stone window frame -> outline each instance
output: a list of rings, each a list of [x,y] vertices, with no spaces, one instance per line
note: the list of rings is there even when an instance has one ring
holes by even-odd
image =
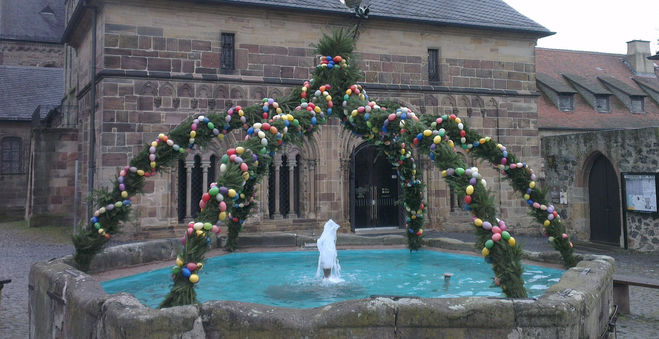
[[[235,33],[229,32],[222,32],[220,35],[220,72],[226,74],[235,72]]]
[[[595,107],[596,111],[602,113],[606,113],[610,112],[610,95],[602,95],[596,94],[595,97]]]
[[[1,146],[2,151],[1,156],[2,167],[1,168],[1,172],[3,175],[8,174],[23,174],[22,157],[22,138],[14,136],[7,136],[2,139]]]
[[[439,48],[428,48],[428,76],[429,82],[434,83],[438,83],[440,80],[440,72],[439,61],[440,59],[439,54]]]

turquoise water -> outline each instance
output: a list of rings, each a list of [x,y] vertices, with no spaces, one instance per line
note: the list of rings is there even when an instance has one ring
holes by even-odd
[[[308,308],[321,306],[340,301],[380,295],[414,296],[427,298],[473,296],[503,296],[501,289],[493,284],[493,273],[489,265],[480,257],[426,250],[411,253],[405,249],[387,250],[339,250],[338,255],[342,269],[341,278],[345,281],[333,284],[324,283],[315,278],[319,252],[311,251],[251,253],[234,253],[209,259],[200,274],[200,281],[197,286],[198,299],[202,302],[213,300],[232,300],[295,308]],[[169,268],[164,268],[100,283],[107,293],[130,292],[147,306],[156,307],[168,292],[172,282]],[[537,297],[543,294],[549,286],[558,282],[564,270],[525,265],[523,277],[530,297]],[[450,283],[445,284],[443,273],[453,273]]]

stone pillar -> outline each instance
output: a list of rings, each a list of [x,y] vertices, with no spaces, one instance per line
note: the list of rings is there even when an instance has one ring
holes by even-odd
[[[270,180],[269,175],[265,175],[262,180],[260,185],[261,185],[260,189],[258,192],[260,205],[259,210],[261,214],[263,219],[269,219],[269,181]]]
[[[298,202],[300,205],[300,215],[297,217],[303,218],[307,218],[309,213],[309,199],[310,199],[308,187],[309,187],[308,164],[308,160],[301,160],[300,166],[301,166],[299,173],[300,173],[299,183],[300,187],[298,188],[300,191],[300,198]]]
[[[309,213],[308,218],[313,219],[317,218],[317,208],[316,203],[317,199],[316,194],[317,191],[316,186],[317,185],[316,180],[316,168],[317,160],[309,160],[308,163],[309,170],[308,175],[310,185],[310,190],[309,209]]]
[[[185,164],[186,172],[186,219],[190,220],[191,216],[191,181],[192,181],[191,177],[191,173],[194,166],[194,160],[186,160]]]
[[[202,174],[203,179],[202,184],[202,193],[206,193],[208,190],[208,184],[209,186],[208,179],[208,172],[210,165],[210,160],[202,160],[201,163],[203,175]]]
[[[273,219],[282,219],[283,217],[280,212],[280,203],[279,199],[280,195],[280,182],[279,178],[280,172],[280,168],[282,161],[280,156],[276,156],[273,160],[274,167],[275,193],[275,211],[273,214]]]
[[[288,167],[289,177],[289,210],[287,218],[292,218],[297,217],[295,209],[296,205],[295,198],[295,184],[294,169],[296,165],[297,161],[296,162],[295,156],[291,155],[288,159],[287,163]]]

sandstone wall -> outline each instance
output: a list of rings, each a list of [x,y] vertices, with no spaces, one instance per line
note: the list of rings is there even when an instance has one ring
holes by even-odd
[[[659,128],[646,128],[633,130],[620,130],[553,136],[547,136],[542,139],[543,156],[545,161],[546,185],[553,193],[554,202],[570,231],[576,234],[580,240],[590,240],[590,227],[588,178],[594,158],[598,155],[604,155],[614,167],[618,183],[618,187],[622,187],[620,172],[656,172],[659,167]],[[640,213],[626,212],[627,237],[627,247],[643,251],[659,250],[659,235],[656,230],[659,225],[659,221],[652,215]],[[559,195],[562,190],[566,195],[568,204],[560,204]],[[621,194],[621,205],[624,200]],[[621,216],[623,206],[620,206]],[[622,229],[622,219],[620,223]]]
[[[349,27],[355,23],[350,18],[228,6],[185,4],[163,1],[107,1],[100,7],[97,60],[100,81],[98,85],[97,148],[97,186],[107,185],[117,172],[139,150],[159,133],[168,131],[188,116],[220,111],[235,105],[251,105],[266,97],[280,97],[308,78],[317,61],[311,46],[324,32],[342,25]],[[534,53],[535,38],[517,34],[368,20],[361,25],[357,48],[369,95],[376,99],[394,99],[421,113],[457,113],[482,133],[498,139],[535,169],[539,164]],[[349,157],[359,141],[340,131],[339,124],[332,122],[316,137],[306,160],[315,161],[315,171],[310,170],[303,180],[308,190],[304,195],[311,202],[303,223],[281,222],[285,230],[314,226],[330,217],[345,224],[349,219]],[[177,224],[177,177],[175,172],[151,178],[143,196],[135,201],[138,230]],[[430,211],[428,228],[464,229],[469,216],[463,211],[450,212],[448,188],[429,167],[426,172],[430,184],[428,194]],[[533,232],[522,198],[510,193],[506,182],[500,184],[498,172],[485,170],[504,218],[515,232]],[[72,72],[78,80],[76,91],[82,124],[79,140],[87,145],[88,93],[89,35],[82,35],[77,44],[78,51]],[[220,69],[220,36],[222,32],[235,33],[236,70],[227,72]],[[261,188],[260,211],[252,223],[252,230],[277,229],[265,219],[267,182]],[[428,82],[428,48],[440,49],[440,82]],[[221,153],[229,144],[217,144],[211,151]],[[81,181],[86,182],[86,168],[83,164]],[[86,145],[80,158],[86,164]]]

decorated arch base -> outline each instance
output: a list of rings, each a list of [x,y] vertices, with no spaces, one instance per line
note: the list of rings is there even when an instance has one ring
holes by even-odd
[[[220,175],[200,201],[201,212],[197,220],[189,223],[183,242],[184,246],[172,270],[174,286],[160,307],[197,303],[194,284],[199,282],[198,272],[202,269],[211,234],[219,232],[219,224],[228,225],[228,250],[235,250],[238,235],[253,206],[256,186],[267,173],[272,156],[288,143],[302,143],[330,118],[340,119],[344,127],[368,142],[375,144],[397,170],[403,190],[402,202],[407,213],[406,222],[409,249],[418,250],[422,244],[425,205],[422,199],[424,187],[413,154],[429,157],[445,179],[460,195],[471,213],[478,246],[486,260],[491,263],[498,283],[507,297],[527,297],[521,276],[521,249],[506,227],[505,222],[497,218],[492,196],[488,194],[486,182],[475,167],[467,168],[456,152],[456,146],[464,149],[470,155],[488,161],[512,182],[512,187],[522,194],[536,220],[544,225],[543,231],[561,255],[567,268],[575,265],[571,244],[558,215],[552,206],[547,206],[544,192],[537,187],[534,171],[507,151],[506,147],[469,129],[456,115],[435,116],[427,114],[419,117],[409,109],[392,102],[372,102],[361,86],[356,84],[360,77],[360,69],[351,63],[354,44],[351,31],[340,30],[322,38],[316,47],[320,62],[311,79],[282,99],[265,98],[261,104],[247,107],[236,106],[225,112],[191,118],[166,134],[162,134],[131,160],[129,165],[121,170],[111,190],[106,189],[95,192],[96,211],[88,226],[74,238],[76,262],[84,269],[88,268],[89,262],[128,217],[131,196],[140,193],[147,178],[175,164],[176,160],[189,149],[206,144],[215,137],[221,139],[233,130],[246,130],[245,139],[228,150],[221,160]]]

